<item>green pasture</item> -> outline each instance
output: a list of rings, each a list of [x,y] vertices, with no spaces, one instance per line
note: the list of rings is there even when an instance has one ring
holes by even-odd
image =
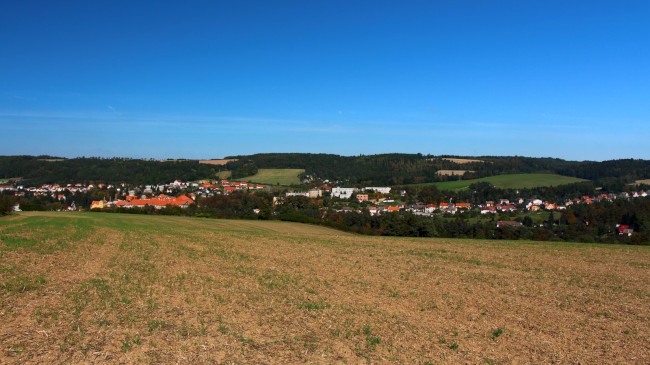
[[[300,184],[301,182],[298,176],[306,171],[303,169],[259,169],[257,174],[239,179],[236,180],[247,181],[257,183],[273,185],[279,184],[280,185],[289,185]]]

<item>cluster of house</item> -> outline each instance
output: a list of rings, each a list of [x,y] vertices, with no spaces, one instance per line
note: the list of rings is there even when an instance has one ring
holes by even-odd
[[[97,187],[101,189],[114,187],[112,185],[98,184],[97,186],[80,184],[81,183],[73,184],[68,184],[64,186],[56,184],[45,184],[38,187],[25,187],[22,185],[16,185],[9,183],[4,184],[0,184],[0,192],[7,191],[12,191],[14,196],[23,196],[27,193],[34,196],[50,196],[55,199],[65,201],[66,197],[64,193],[68,192],[72,194],[81,193],[85,193]]]
[[[138,199],[135,188],[124,192],[124,199],[117,199],[113,201],[100,200],[92,202],[90,209],[102,209],[106,207],[140,208],[148,206],[151,206],[157,209],[161,209],[169,205],[185,208],[194,203],[195,199],[199,196],[227,195],[236,191],[251,191],[268,189],[269,186],[262,184],[257,184],[240,181],[231,181],[223,179],[224,180],[201,180],[197,182],[185,182],[178,180],[168,184],[152,185],[146,185],[141,191],[143,195]],[[179,191],[188,191],[194,191],[186,195],[175,196],[168,196],[163,193],[173,194]],[[156,192],[161,193],[159,196],[147,197]]]
[[[135,196],[129,195],[123,200],[119,199],[114,201],[108,201],[104,200],[92,201],[90,209],[99,209],[115,207],[128,208],[143,208],[148,206],[152,206],[156,209],[161,209],[170,206],[176,206],[182,208],[186,208],[195,202],[192,198],[185,195],[181,195],[176,197],[161,194],[151,198],[138,198]],[[193,197],[193,193],[189,195]]]
[[[543,201],[539,199],[535,199],[528,202],[525,207],[529,211],[552,210],[563,210],[575,204],[591,204],[599,202],[607,201],[611,202],[617,199],[626,199],[643,197],[647,197],[649,193],[643,191],[629,193],[625,192],[618,194],[602,194],[595,196],[584,196],[580,198],[571,199],[559,204],[557,203]]]
[[[417,215],[431,216],[440,213],[454,214],[458,212],[478,208],[481,214],[494,214],[502,212],[513,212],[523,210],[533,212],[544,210],[549,211],[564,210],[575,204],[591,204],[604,201],[612,201],[618,199],[628,199],[649,196],[645,191],[616,194],[602,194],[595,196],[585,196],[560,203],[545,201],[538,199],[527,200],[520,198],[513,202],[508,199],[501,199],[497,202],[493,201],[487,201],[481,204],[474,204],[466,202],[442,202],[438,204],[412,204],[396,203],[390,199],[377,198],[369,200],[367,194],[356,193],[356,199],[360,202],[368,202],[379,205],[367,207],[368,211],[371,215],[401,211],[407,211]],[[350,188],[332,188],[332,196],[342,199],[350,199],[358,190]],[[343,212],[360,211],[348,208],[342,208],[337,211]],[[364,188],[370,190],[379,188]],[[383,190],[388,192],[391,190]]]
[[[360,202],[369,201],[369,196],[368,192],[374,192],[382,194],[389,194],[391,190],[391,187],[377,187],[353,188],[331,187],[326,184],[324,184],[319,187],[304,191],[299,192],[293,191],[286,192],[284,196],[303,196],[311,198],[317,198],[322,196],[326,193],[329,193],[332,197],[340,199],[351,199],[355,193],[356,195],[356,199]]]
[[[189,190],[194,191],[201,196],[212,196],[216,194],[228,194],[235,191],[262,190],[270,188],[271,187],[263,184],[257,184],[241,181],[231,181],[223,179],[221,180],[202,180],[195,182],[185,182],[178,180],[168,184],[152,185],[146,185],[142,192],[149,195],[156,192],[172,194],[180,190]]]
[[[223,194],[228,194],[237,191],[251,191],[270,189],[270,186],[263,184],[258,184],[241,181],[231,181],[223,179],[219,181],[201,181],[199,187],[199,191],[223,192]]]

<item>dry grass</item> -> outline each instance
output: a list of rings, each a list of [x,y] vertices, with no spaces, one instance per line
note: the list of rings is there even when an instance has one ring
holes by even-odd
[[[223,166],[230,162],[238,161],[238,159],[212,159],[208,160],[199,160],[199,163],[202,164],[207,164],[212,165]]]
[[[646,247],[427,239],[408,239],[354,236],[323,228],[280,222],[232,221],[127,215],[31,213],[0,220],[0,363],[120,362],[125,363],[411,363],[649,363],[650,249]]]
[[[481,163],[485,161],[475,159],[471,159],[455,158],[441,158],[444,160],[450,161],[459,164],[477,163]]]
[[[646,179],[642,180],[638,180],[634,182],[638,185],[641,184],[650,185],[650,179]]]

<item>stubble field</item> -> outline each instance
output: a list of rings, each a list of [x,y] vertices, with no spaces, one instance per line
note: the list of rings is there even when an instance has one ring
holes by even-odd
[[[650,248],[629,246],[374,237],[355,236],[324,228],[281,222],[234,221],[93,213],[24,213],[0,219],[0,363],[274,363],[394,363],[417,364],[470,363],[500,364],[517,363],[650,363]]]

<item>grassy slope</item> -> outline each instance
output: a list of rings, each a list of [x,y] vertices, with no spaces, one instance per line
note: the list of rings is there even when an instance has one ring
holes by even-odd
[[[301,182],[297,175],[304,173],[305,169],[259,169],[257,174],[239,179],[237,180],[266,184],[277,185],[275,184],[285,185],[300,184]]]
[[[555,186],[579,182],[587,180],[554,174],[511,174],[507,175],[498,175],[477,179],[418,184],[415,186],[427,186],[434,185],[441,190],[453,190],[466,189],[472,184],[478,182],[488,182],[499,188],[511,188],[516,189],[537,187],[546,186]]]
[[[23,213],[0,219],[0,336],[3,340],[0,362],[36,362],[251,363],[426,363],[649,363],[650,319],[650,247],[492,241],[391,238],[355,236],[319,227],[280,222],[234,221],[93,213]]]
[[[228,179],[231,177],[232,173],[231,171],[227,170],[223,171],[221,171],[217,173],[216,174],[217,178],[222,179]]]

